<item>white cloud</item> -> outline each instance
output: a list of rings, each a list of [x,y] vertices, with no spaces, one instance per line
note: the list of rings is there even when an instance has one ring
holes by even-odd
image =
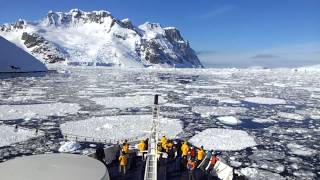
[[[216,52],[209,52],[197,54],[205,67],[242,67],[259,66],[271,68],[280,67],[297,67],[318,64],[320,64],[320,53],[316,53],[320,50],[320,43],[307,43],[303,44],[290,45],[272,48],[259,50],[250,52],[232,53],[228,52],[222,52],[218,53]]]
[[[200,16],[201,19],[209,19],[217,16],[218,15],[225,13],[233,9],[235,7],[231,6],[223,6],[225,7],[221,7],[213,9],[212,10],[201,15]]]

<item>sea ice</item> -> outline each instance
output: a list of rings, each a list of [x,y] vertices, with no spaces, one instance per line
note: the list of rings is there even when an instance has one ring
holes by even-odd
[[[96,102],[97,104],[105,106],[107,108],[118,108],[122,109],[134,107],[141,107],[152,106],[154,102],[152,101],[154,100],[153,96],[128,96],[124,97],[110,97],[96,98],[90,99]],[[160,96],[159,99],[159,104],[162,104],[166,102],[166,100]]]
[[[248,167],[244,168],[243,167],[240,171],[244,176],[250,180],[285,180],[285,178],[278,174],[267,171],[254,168]]]
[[[258,97],[247,97],[246,99],[245,97],[243,101],[257,104],[271,105],[286,104],[286,101],[283,99],[272,98]]]
[[[28,140],[28,139],[36,137],[42,135],[41,131],[37,134],[36,135],[35,131],[22,128],[18,128],[18,130],[15,130],[15,127],[12,126],[0,125],[0,147],[9,145],[15,143]]]
[[[312,156],[317,153],[317,151],[313,149],[307,147],[294,143],[289,143],[288,145],[287,143],[287,148],[289,148],[292,154],[303,156]]]
[[[313,180],[316,176],[315,174],[309,171],[303,170],[297,170],[299,171],[295,171],[293,174],[301,179],[308,180]]]
[[[114,140],[135,139],[144,138],[148,137],[151,129],[152,123],[152,115],[123,115],[121,116],[116,116],[94,117],[86,120],[76,121],[70,121],[63,124],[62,123],[60,127],[63,134],[70,134],[74,135],[106,140]],[[164,118],[160,118],[160,134],[163,134],[170,138],[175,138],[178,133],[182,132],[182,126],[179,120],[175,119]]]
[[[63,143],[58,150],[60,152],[73,152],[81,148],[81,145],[77,142],[73,141],[69,141],[67,142],[63,142]]]
[[[247,132],[240,130],[223,129],[215,128],[210,128],[212,129],[207,129],[192,137],[189,141],[194,145],[199,147],[203,145],[206,150],[212,150],[210,149],[216,150],[231,151],[235,151],[247,148],[248,147],[255,146],[257,145],[253,137],[250,136]]]
[[[210,115],[217,116],[227,116],[231,115],[242,114],[246,112],[247,110],[246,108],[242,107],[224,107],[206,106],[196,106],[192,108],[193,111],[197,113],[201,114],[202,117],[209,117]]]
[[[301,121],[305,119],[305,117],[301,115],[293,113],[281,112],[280,113],[279,111],[278,116],[282,118],[296,120]]]
[[[232,125],[236,125],[241,123],[241,121],[237,118],[233,116],[224,116],[216,118],[221,122],[225,124]]]
[[[168,103],[167,103],[162,106],[177,108],[186,108],[190,106],[183,104],[182,104]]]
[[[264,119],[260,118],[256,118],[252,120],[253,122],[260,123],[275,123],[278,121],[271,119]]]
[[[49,116],[63,116],[67,114],[72,114],[77,113],[80,108],[81,107],[77,104],[67,103],[54,103],[50,104],[42,104],[20,105],[0,105],[0,120],[9,120],[20,119],[24,119],[28,120],[32,118],[45,118]]]
[[[234,104],[240,104],[241,102],[237,100],[233,99],[229,97],[224,97],[218,96],[214,95],[216,96],[209,97],[209,99],[218,100],[219,102],[219,103]]]

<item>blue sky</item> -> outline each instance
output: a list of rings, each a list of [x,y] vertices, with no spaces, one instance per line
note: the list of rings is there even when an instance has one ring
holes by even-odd
[[[49,10],[58,11],[68,11],[73,8],[77,8],[87,11],[103,9],[110,11],[114,16],[120,19],[129,17],[136,26],[145,22],[145,21],[158,22],[164,26],[174,26],[180,29],[184,38],[190,41],[192,48],[196,50],[204,64],[208,66],[276,66],[296,66],[314,64],[320,64],[320,0],[199,0],[195,1],[175,0],[81,0],[74,1],[63,0],[34,0],[30,1],[22,0],[0,0],[0,24],[8,22],[13,22],[20,18],[28,20],[37,20],[42,18]]]

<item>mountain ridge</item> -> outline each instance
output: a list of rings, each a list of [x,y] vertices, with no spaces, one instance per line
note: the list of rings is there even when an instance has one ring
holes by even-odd
[[[203,67],[195,52],[190,46],[189,42],[184,40],[179,30],[174,27],[163,27],[158,23],[153,23],[147,22],[136,27],[129,19],[120,20],[116,18],[108,11],[103,10],[87,12],[77,9],[73,9],[68,12],[57,12],[49,11],[47,15],[41,20],[33,22],[29,22],[21,19],[14,23],[10,24],[5,24],[0,26],[0,35],[19,46],[45,63],[53,63],[62,62],[71,65],[94,65],[109,66],[132,67],[146,67],[150,66],[171,67],[201,68]]]

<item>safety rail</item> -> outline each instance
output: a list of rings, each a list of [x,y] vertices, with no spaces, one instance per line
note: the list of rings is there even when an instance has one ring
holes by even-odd
[[[152,115],[153,113],[153,118],[151,132],[148,145],[148,151],[146,165],[145,171],[144,180],[157,180],[157,151],[158,137],[159,117],[159,112],[160,108],[158,104],[158,97],[156,94],[155,99],[155,103],[154,105]]]
[[[62,133],[63,136],[66,141],[68,140],[82,142],[93,142],[97,143],[112,144],[120,144],[125,142],[126,141],[130,143],[137,142],[142,139],[146,138],[147,136],[144,137],[142,136],[124,139],[119,140],[113,139],[111,139],[95,138],[87,136],[73,135],[75,134]]]

